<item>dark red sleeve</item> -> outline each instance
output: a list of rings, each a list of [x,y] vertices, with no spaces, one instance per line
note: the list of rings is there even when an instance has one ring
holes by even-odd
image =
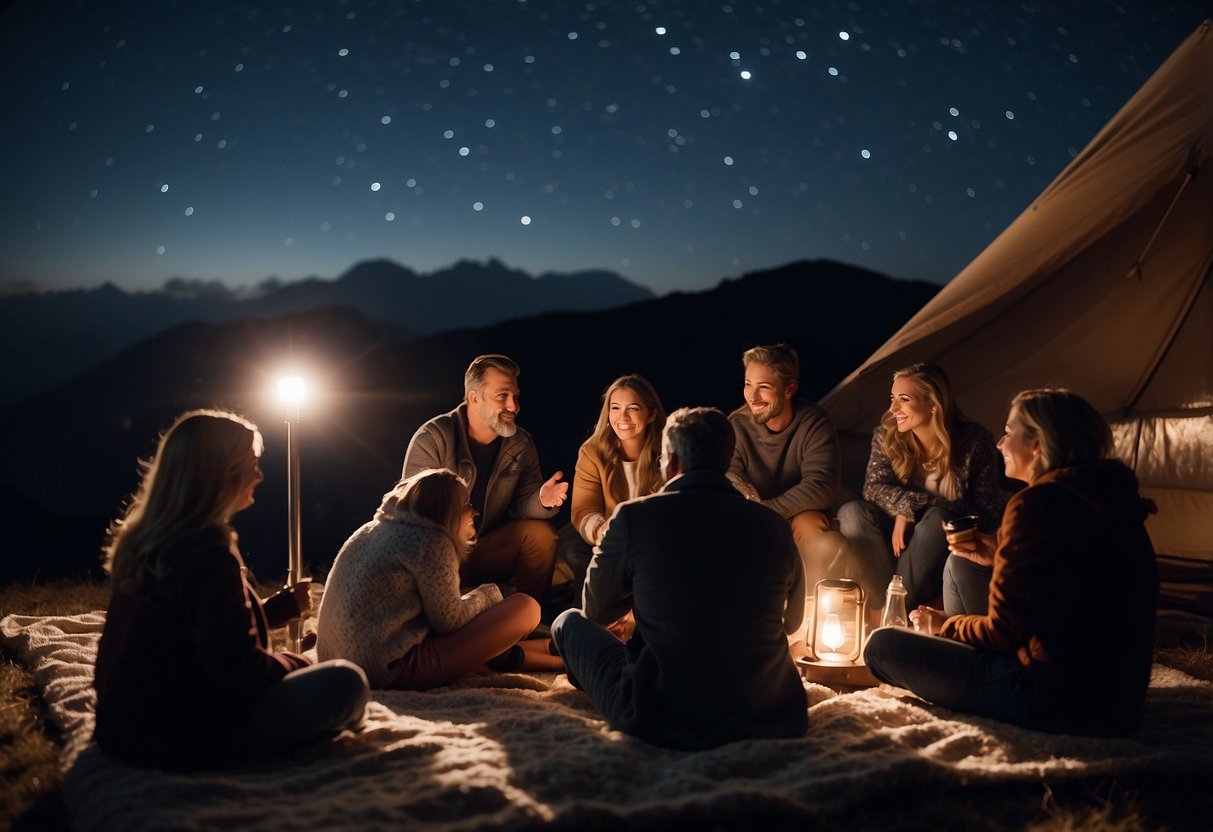
[[[216,688],[230,688],[234,693],[258,691],[278,680],[292,670],[306,665],[306,660],[292,655],[270,653],[260,645],[251,607],[245,596],[239,561],[232,553],[220,547],[200,551],[191,560],[183,602],[190,632],[199,659],[199,669]]]

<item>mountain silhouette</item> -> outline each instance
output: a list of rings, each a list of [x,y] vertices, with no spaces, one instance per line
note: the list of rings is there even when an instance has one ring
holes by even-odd
[[[54,387],[141,340],[185,321],[219,322],[249,317],[267,318],[329,306],[351,306],[397,339],[463,327],[476,327],[552,310],[588,311],[612,307],[654,297],[650,291],[608,271],[585,271],[568,274],[546,273],[537,278],[492,259],[485,263],[463,260],[447,268],[423,275],[385,258],[357,263],[335,280],[312,277],[295,283],[267,282],[253,296],[227,289],[217,282],[171,280],[159,291],[129,293],[109,283],[93,289],[18,295],[0,298],[0,351],[14,358],[0,368],[0,406]]]
[[[801,395],[816,399],[851,371],[939,289],[937,285],[897,280],[829,261],[805,261],[723,282],[711,291],[675,294],[597,312],[557,312],[399,341],[354,309],[333,307],[295,315],[212,324],[194,322],[156,335],[56,389],[0,410],[0,433],[9,449],[0,460],[0,485],[50,512],[85,518],[95,527],[96,541],[138,481],[136,458],[151,453],[157,433],[185,408],[216,405],[233,408],[258,422],[267,442],[257,503],[235,519],[249,563],[260,577],[282,576],[286,561],[285,429],[282,409],[269,395],[277,371],[305,367],[319,392],[305,410],[302,425],[303,552],[314,573],[323,577],[344,537],[370,518],[379,498],[399,477],[406,444],[420,423],[462,401],[462,374],[473,356],[488,352],[505,352],[522,365],[520,424],[535,436],[545,476],[559,469],[571,480],[578,447],[595,423],[603,389],[619,374],[638,371],[654,382],[666,408],[709,404],[729,411],[741,403],[741,352],[754,344],[788,341],[798,348],[801,360]],[[55,545],[53,532],[32,515],[25,524],[43,529],[19,551],[28,571],[36,567],[37,548]],[[80,569],[96,564],[96,548],[77,553]]]

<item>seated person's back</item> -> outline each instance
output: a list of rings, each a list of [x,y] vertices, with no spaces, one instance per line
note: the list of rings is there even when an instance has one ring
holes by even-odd
[[[806,695],[787,648],[786,632],[801,621],[804,592],[802,564],[787,523],[774,511],[741,498],[724,474],[732,452],[733,430],[720,410],[698,408],[671,415],[664,440],[663,464],[671,478],[662,492],[618,506],[587,573],[582,610],[565,612],[553,626],[553,635],[570,672],[602,710],[612,726],[658,744],[687,749],[707,748],[743,738],[798,736],[807,728]],[[636,632],[626,646],[603,628],[631,606],[636,619]]]

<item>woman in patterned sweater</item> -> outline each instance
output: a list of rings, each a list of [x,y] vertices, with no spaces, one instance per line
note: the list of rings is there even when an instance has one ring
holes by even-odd
[[[372,687],[420,690],[446,685],[487,666],[493,669],[562,669],[561,660],[549,654],[547,640],[522,641],[539,623],[540,607],[532,597],[520,592],[504,599],[497,584],[485,584],[461,594],[458,572],[476,528],[465,482],[449,469],[426,469],[402,481],[385,496],[373,519],[353,533],[340,550],[331,570],[318,617],[317,652],[321,658],[345,658],[362,666]]]
[[[943,596],[945,609],[950,613],[983,613],[991,569],[965,559],[950,559],[942,522],[950,517],[974,514],[981,531],[991,533],[1001,521],[999,458],[990,432],[964,417],[957,406],[946,373],[937,365],[920,363],[894,373],[889,408],[874,431],[863,491],[864,500],[843,504],[838,513],[840,530],[846,537],[863,586],[873,605],[878,604],[892,575],[901,575],[906,586],[908,610]]]

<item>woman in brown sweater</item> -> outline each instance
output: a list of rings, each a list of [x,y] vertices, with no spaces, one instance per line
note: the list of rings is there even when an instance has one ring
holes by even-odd
[[[1140,725],[1152,661],[1158,580],[1155,554],[1143,523],[1154,505],[1140,496],[1134,473],[1111,457],[1112,437],[1106,422],[1088,402],[1070,391],[1043,389],[1022,392],[1013,399],[1004,435],[998,444],[1009,476],[1029,484],[1008,503],[993,551],[981,536],[977,545],[952,546],[952,556],[993,563],[988,615],[954,615],[944,621],[938,637],[892,627],[875,631],[865,649],[865,660],[875,676],[946,707],[1045,731],[1102,736],[1125,735]]]

